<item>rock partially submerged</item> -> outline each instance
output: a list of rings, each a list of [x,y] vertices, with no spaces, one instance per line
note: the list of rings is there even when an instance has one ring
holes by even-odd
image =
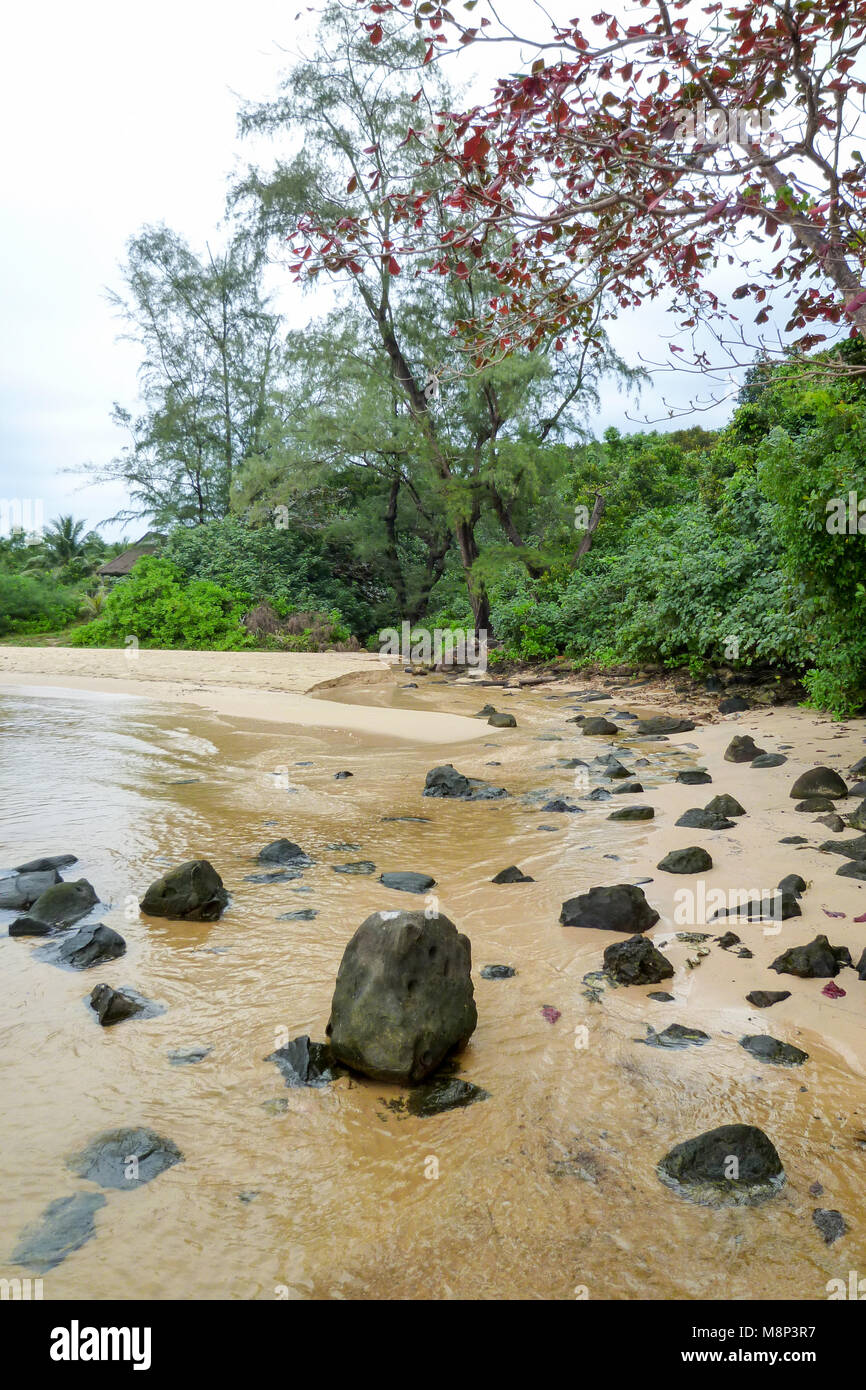
[[[183,1160],[183,1155],[174,1143],[147,1127],[117,1129],[103,1132],[90,1141],[83,1150],[68,1159],[67,1166],[80,1177],[94,1182],[103,1188],[131,1190],[142,1185]]]
[[[410,1114],[420,1117],[434,1116],[453,1109],[462,1108],[488,1098],[489,1093],[476,1085],[457,1078],[442,1077],[415,1087],[409,1097],[406,1108]]]
[[[208,860],[193,860],[174,868],[149,886],[140,904],[141,911],[147,915],[179,920],[214,921],[220,917],[228,902],[228,896],[220,876]]]
[[[275,1062],[283,1077],[287,1087],[294,1088],[307,1087],[322,1088],[344,1073],[344,1069],[335,1058],[330,1045],[311,1041],[308,1035],[301,1035],[267,1056],[264,1060]]]
[[[436,880],[431,876],[419,872],[407,871],[384,872],[380,877],[380,881],[385,886],[393,890],[419,894],[425,893],[435,886]]]
[[[121,935],[101,922],[91,926],[80,928],[73,934],[39,949],[46,960],[75,969],[85,969],[104,963],[122,956],[126,950],[126,942]]]
[[[596,887],[563,902],[559,922],[566,927],[578,927],[639,934],[646,932],[659,921],[659,913],[649,905],[641,888],[635,885],[622,884]]]
[[[54,868],[45,871],[21,872],[0,881],[0,910],[14,910],[29,909],[45,891],[52,886],[61,882],[59,873]]]
[[[377,1080],[414,1085],[432,1074],[448,1054],[465,1046],[478,1023],[472,982],[470,942],[444,914],[428,918],[423,911],[378,911],[363,921],[346,947],[338,973],[327,1031],[335,1058],[351,1068]]]
[[[29,915],[38,921],[57,928],[71,926],[89,913],[99,900],[97,895],[91,884],[85,878],[72,882],[61,882],[47,888],[32,904]]]
[[[608,815],[607,819],[614,821],[643,821],[653,819],[655,814],[654,809],[648,806],[636,805],[619,808]]]
[[[38,1274],[43,1274],[59,1265],[67,1256],[83,1246],[95,1233],[94,1215],[106,1204],[106,1198],[100,1193],[80,1192],[73,1195],[57,1199],[48,1204],[35,1222],[26,1227],[20,1236],[12,1256],[12,1263],[26,1267]]]
[[[63,854],[59,855],[40,857],[15,867],[15,873],[24,873],[43,872],[51,870],[58,870],[69,867],[78,862],[77,856],[70,854]]]
[[[678,1144],[667,1153],[657,1166],[657,1174],[663,1183],[690,1200],[706,1205],[756,1205],[776,1195],[784,1185],[785,1175],[779,1155],[769,1138],[755,1126],[735,1124],[722,1126]]]
[[[130,993],[114,989],[107,984],[103,983],[94,987],[89,998],[89,1003],[96,1015],[99,1023],[105,1028],[141,1013],[145,1007],[141,1000]]]
[[[492,878],[491,882],[495,884],[508,884],[530,882],[536,881],[531,876],[525,875],[519,867],[514,864],[500,871]]]
[[[423,795],[427,797],[432,797],[468,800],[488,800],[506,797],[510,794],[503,788],[493,786],[480,779],[466,777],[449,764],[437,766],[427,773]]]
[[[287,839],[283,838],[270,843],[259,851],[256,857],[258,862],[264,864],[303,866],[310,866],[313,861],[303,850],[299,845]]]
[[[674,971],[672,964],[659,952],[647,937],[636,935],[626,940],[613,943],[605,949],[603,958],[605,971],[619,984],[628,985],[656,984],[673,977]]]
[[[777,1065],[790,1066],[801,1065],[808,1060],[808,1054],[795,1046],[780,1041],[768,1035],[747,1035],[740,1039],[740,1045],[758,1060]]]
[[[692,1045],[701,1046],[710,1039],[710,1035],[698,1029],[674,1023],[670,1025],[661,1032],[656,1032],[652,1025],[647,1025],[647,1037],[635,1040],[643,1043],[648,1046],[672,1049],[682,1049]]]

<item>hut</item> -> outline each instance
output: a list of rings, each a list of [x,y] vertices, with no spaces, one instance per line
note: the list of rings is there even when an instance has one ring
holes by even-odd
[[[154,532],[149,532],[132,546],[98,568],[97,573],[103,580],[116,581],[127,576],[141,557],[155,554],[166,537]]]

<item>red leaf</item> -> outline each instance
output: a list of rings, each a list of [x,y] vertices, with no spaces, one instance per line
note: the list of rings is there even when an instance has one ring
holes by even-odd
[[[400,265],[392,255],[388,260],[387,265],[388,270],[391,275],[395,276],[400,274]]]
[[[861,923],[866,922],[866,912],[860,916],[854,918],[853,921],[856,923]]]
[[[383,37],[383,30],[381,24],[376,24],[370,34],[371,43],[374,45],[378,45],[381,41]]]
[[[837,986],[833,981],[829,981],[827,985],[821,991],[823,995],[831,999],[836,999],[846,996],[846,991]]]
[[[544,1005],[541,1010],[543,1018],[551,1024],[555,1024],[561,1016],[561,1012],[553,1006],[549,1005]]]
[[[842,912],[832,911],[822,907],[823,912],[829,917],[834,918],[843,918],[847,915]]]

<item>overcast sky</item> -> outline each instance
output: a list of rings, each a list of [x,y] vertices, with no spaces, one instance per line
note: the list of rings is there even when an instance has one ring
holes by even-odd
[[[166,222],[199,249],[222,217],[227,177],[244,156],[234,128],[238,99],[267,97],[294,46],[305,37],[295,18],[298,0],[154,0],[136,9],[106,0],[49,0],[38,5],[15,5],[6,11],[0,72],[4,165],[0,195],[2,340],[0,344],[0,498],[41,498],[46,519],[68,512],[94,525],[126,503],[121,489],[88,486],[63,471],[89,461],[105,462],[126,442],[108,419],[113,401],[135,407],[138,349],[116,338],[122,327],[105,300],[105,287],[120,285],[119,268],[127,239],[146,222]],[[611,336],[633,364],[639,350],[658,359],[668,356],[659,336],[667,330],[662,309],[649,306],[619,324]],[[663,375],[644,394],[640,414],[664,418],[663,396],[684,403],[697,393],[695,378]],[[596,427],[637,428],[618,389],[606,390]],[[483,86],[503,52],[493,47],[477,58],[468,54],[460,74],[470,77],[469,62],[480,65]],[[305,321],[311,306],[289,288],[283,304]],[[694,418],[708,428],[728,418],[730,405]],[[140,534],[147,525],[104,528],[108,536]]]

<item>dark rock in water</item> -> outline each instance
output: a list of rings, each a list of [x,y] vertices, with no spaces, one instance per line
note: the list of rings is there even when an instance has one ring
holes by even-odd
[[[846,828],[845,821],[837,814],[832,813],[817,818],[816,823],[821,824],[834,833],[843,833]]]
[[[520,882],[535,882],[533,878],[524,874],[518,866],[512,865],[502,870],[493,877],[492,882],[496,884],[508,884]]]
[[[281,921],[307,921],[314,920],[318,914],[318,910],[309,908],[287,912],[278,916],[276,920]]]
[[[41,922],[29,913],[15,919],[8,927],[8,932],[11,937],[22,936],[41,936],[52,935],[57,930],[52,924]]]
[[[702,769],[685,769],[677,774],[675,781],[678,783],[688,785],[700,785],[707,784],[712,782],[712,778],[709,773]]]
[[[212,1048],[203,1046],[194,1046],[189,1048],[172,1050],[168,1054],[168,1059],[171,1065],[176,1066],[197,1064],[206,1058],[212,1052]]]
[[[149,886],[140,904],[141,911],[147,915],[179,920],[214,921],[220,917],[228,902],[228,896],[220,876],[206,859],[187,862],[170,871]]]
[[[50,1202],[42,1212],[38,1220],[27,1227],[21,1234],[12,1256],[11,1263],[29,1268],[38,1274],[43,1274],[59,1265],[67,1256],[84,1245],[95,1233],[94,1215],[106,1204],[106,1198],[101,1193],[82,1192]]]
[[[554,799],[544,804],[541,808],[542,812],[563,813],[580,813],[582,809],[561,799]]]
[[[510,966],[499,964],[493,964],[483,967],[480,973],[482,978],[489,980],[496,980],[514,977],[516,973],[515,969]]]
[[[639,821],[650,820],[654,818],[654,811],[652,807],[636,805],[621,808],[609,814],[606,819],[616,821]]]
[[[765,754],[766,750],[757,747],[752,737],[748,735],[736,735],[731,741],[724,753],[724,760],[734,763],[752,762],[755,758]]]
[[[798,803],[795,807],[795,811],[803,813],[834,812],[835,808],[834,802],[830,798],[823,796],[815,796],[813,797],[808,797]]]
[[[832,947],[825,935],[819,935],[811,942],[801,946],[790,948],[772,962],[769,968],[779,973],[786,973],[802,978],[835,978],[841,968],[852,964],[848,947]]]
[[[779,766],[787,762],[786,756],[779,753],[765,753],[753,759],[751,766],[755,768],[771,768]]]
[[[840,775],[831,768],[820,766],[806,771],[797,778],[790,792],[790,797],[796,800],[817,796],[839,799],[847,796],[847,787]]]
[[[603,958],[605,970],[616,982],[626,985],[658,984],[674,975],[673,965],[656,949],[647,937],[636,935],[625,940],[613,943],[605,949]]]
[[[648,903],[642,889],[634,885],[620,885],[593,887],[588,891],[563,902],[559,922],[566,927],[578,927],[632,933],[644,933],[659,921],[659,914]]]
[[[424,893],[435,886],[436,880],[431,876],[416,872],[408,871],[396,871],[384,873],[380,876],[380,880],[385,886],[394,890],[417,894]]]
[[[611,779],[630,778],[632,774],[613,754],[602,757],[595,758],[591,766],[597,769],[600,775]]]
[[[581,799],[592,801],[599,801],[611,798],[611,792],[606,789],[601,787],[598,787]]]
[[[629,781],[627,782],[622,782],[612,789],[612,794],[617,795],[642,793],[645,789],[639,781]]]
[[[602,717],[586,717],[582,723],[582,734],[589,736],[597,736],[601,735],[612,736],[620,733],[619,726]]]
[[[0,910],[14,910],[29,909],[47,889],[61,882],[60,876],[54,868],[46,871],[19,873],[13,876],[0,880]]]
[[[721,714],[725,714],[745,711],[750,708],[749,702],[740,696],[733,696],[721,700],[718,707]]]
[[[766,1008],[783,1001],[791,996],[791,991],[774,991],[756,990],[747,994],[746,999],[754,1006],[758,1008]]]
[[[695,726],[694,722],[688,719],[661,715],[637,720],[637,733],[641,735],[666,735],[694,730]]]
[[[114,989],[105,983],[95,986],[89,998],[90,1006],[96,1014],[99,1022],[103,1027],[110,1026],[142,1012],[144,1006],[141,1001],[122,991]]]
[[[371,861],[355,861],[340,865],[331,866],[333,872],[341,874],[354,875],[366,875],[374,873],[376,869],[376,865]]]
[[[264,864],[289,865],[309,865],[313,862],[301,847],[287,839],[279,839],[269,844],[259,851],[256,857],[258,862]]]
[[[862,860],[852,860],[839,867],[836,872],[837,876],[848,877],[860,880],[866,880],[866,861]]]
[[[842,1215],[838,1210],[830,1209],[814,1209],[812,1215],[813,1222],[824,1239],[826,1245],[830,1245],[847,1233],[848,1227]]]
[[[512,715],[507,713],[495,712],[488,717],[487,721],[488,725],[497,728],[514,728],[517,724],[516,718]]]
[[[779,841],[780,844],[792,844],[799,845],[808,843],[807,837],[795,835],[781,838]]]
[[[722,1126],[676,1145],[658,1164],[657,1172],[661,1181],[683,1195],[702,1204],[754,1205],[775,1195],[785,1183],[785,1176],[781,1161],[773,1144],[763,1132],[754,1126],[736,1124]]]
[[[849,826],[853,829],[861,831],[866,831],[866,799],[846,817]]]
[[[588,766],[585,760],[578,758],[562,758],[557,760],[557,765],[567,769],[573,769],[580,766]]]
[[[724,817],[738,817],[746,814],[745,810],[735,798],[727,794],[718,794],[710,800],[704,808],[706,812]]]
[[[634,1039],[648,1046],[666,1048],[681,1049],[691,1045],[701,1046],[705,1042],[710,1040],[710,1036],[703,1031],[678,1024],[671,1024],[661,1032],[656,1032],[651,1026],[647,1025],[647,1036],[643,1039]]]
[[[713,868],[713,862],[711,857],[703,848],[696,846],[670,851],[656,866],[660,870],[677,874],[692,874],[704,872]]]
[[[431,1075],[450,1052],[464,1047],[478,1023],[471,976],[471,949],[469,941],[444,914],[428,918],[423,911],[382,911],[371,914],[359,927],[345,949],[337,977],[328,1031],[334,1056],[349,1067],[381,1081],[414,1084]]]
[[[381,818],[381,822],[403,822],[426,823],[431,823],[430,818],[421,816],[386,816]]]
[[[89,913],[99,900],[91,884],[85,878],[72,882],[61,882],[47,888],[32,905],[30,911],[32,916],[38,920],[58,927],[70,926]]]
[[[331,1047],[327,1044],[311,1042],[309,1036],[301,1035],[263,1059],[275,1062],[284,1078],[287,1087],[294,1088],[306,1087],[321,1088],[329,1084],[345,1071],[333,1055]]]
[[[656,1002],[674,1002],[676,997],[667,992],[661,991],[652,991],[646,996]]]
[[[441,1078],[413,1088],[407,1103],[407,1109],[410,1114],[420,1117],[428,1117],[440,1114],[446,1111],[467,1106],[476,1102],[489,1098],[490,1093],[475,1085],[457,1078]]]
[[[126,952],[126,943],[123,937],[103,923],[81,928],[71,935],[64,938],[58,943],[39,949],[44,952],[50,952],[52,961],[77,969],[85,969],[121,957]]]
[[[296,880],[303,876],[303,869],[298,867],[259,873],[255,874],[245,875],[243,881],[258,884],[280,884]]]
[[[792,873],[782,878],[778,885],[778,889],[784,892],[790,893],[799,898],[807,887],[806,881],[798,874]]]
[[[498,799],[509,796],[504,788],[493,786],[478,779],[468,778],[459,772],[451,765],[440,765],[427,773],[423,795],[429,797],[451,798],[466,800],[481,800]]]
[[[106,1131],[98,1135],[80,1152],[69,1158],[67,1166],[81,1177],[94,1182],[104,1188],[131,1190],[151,1180],[175,1164],[183,1161],[183,1155],[173,1142],[162,1137],[149,1128],[129,1128]]]
[[[674,822],[679,827],[695,828],[710,830],[720,830],[734,828],[735,822],[725,817],[700,808],[693,808],[688,810]]]
[[[759,1060],[778,1065],[790,1066],[803,1064],[808,1058],[808,1054],[795,1046],[781,1042],[768,1035],[747,1035],[740,1039],[740,1045],[753,1056]]]
[[[66,868],[78,862],[77,856],[69,854],[48,856],[35,859],[15,867],[15,873],[33,873]]]
[[[866,835],[860,835],[853,839],[841,841],[825,841],[818,847],[823,851],[842,855],[847,858],[859,860],[866,859]]]
[[[729,931],[715,939],[721,949],[729,950],[735,945],[740,945],[741,939],[734,933]]]
[[[350,771],[342,770],[334,773],[334,780],[344,780],[352,777],[355,775]]]

